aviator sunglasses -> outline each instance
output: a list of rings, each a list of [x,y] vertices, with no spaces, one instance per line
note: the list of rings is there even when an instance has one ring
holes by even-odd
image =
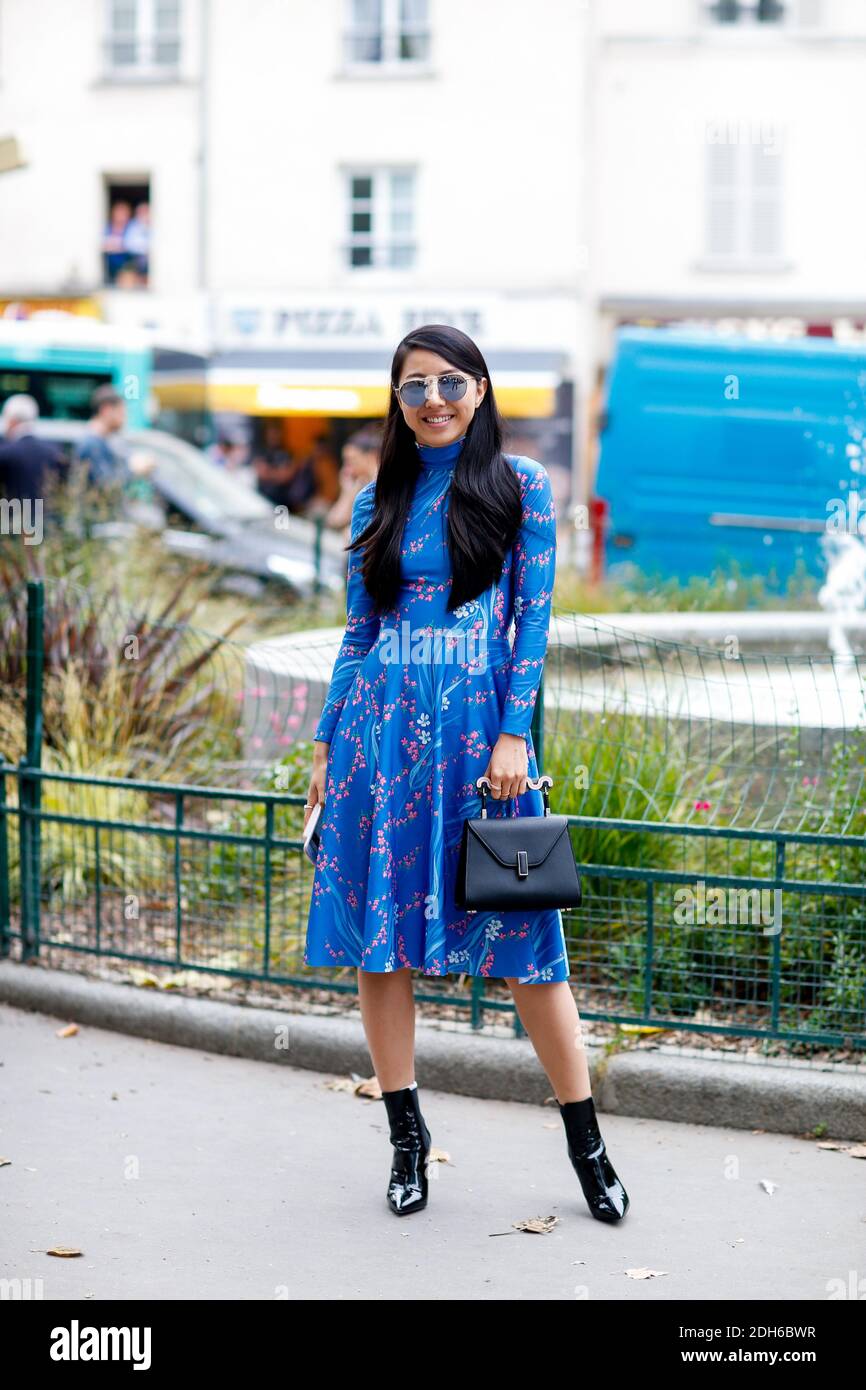
[[[392,387],[406,408],[417,408],[424,405],[427,399],[429,383],[437,381],[440,398],[448,402],[455,402],[461,399],[466,393],[469,378],[458,373],[451,372],[439,375],[432,374],[423,379],[411,379],[405,382],[399,387]]]

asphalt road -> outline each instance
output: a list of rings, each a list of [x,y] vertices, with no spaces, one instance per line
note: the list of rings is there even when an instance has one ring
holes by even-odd
[[[606,1300],[829,1299],[866,1276],[865,1163],[790,1136],[601,1115],[608,1151],[632,1201],[625,1221],[611,1228],[591,1219],[566,1153],[564,1131],[556,1108],[475,1099],[422,1089],[422,1105],[435,1145],[452,1159],[435,1166],[427,1210],[397,1219],[384,1202],[391,1150],[383,1104],[331,1089],[324,1074],[213,1054],[83,1026],[73,1038],[56,1036],[68,1021],[0,1005],[0,1158],[0,1279],[19,1281],[41,1299],[503,1299]],[[551,1215],[560,1218],[548,1234],[520,1233],[511,1223]],[[81,1249],[77,1259],[40,1254],[57,1245]],[[633,1279],[625,1271],[644,1268],[662,1272],[653,1278]],[[760,1185],[764,1178],[778,1185],[771,1196]]]

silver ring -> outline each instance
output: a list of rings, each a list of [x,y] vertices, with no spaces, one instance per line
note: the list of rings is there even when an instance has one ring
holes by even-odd
[[[304,809],[313,809],[315,804],[305,803],[304,805]]]

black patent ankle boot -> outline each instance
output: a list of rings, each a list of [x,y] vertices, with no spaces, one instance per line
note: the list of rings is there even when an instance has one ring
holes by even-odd
[[[597,1219],[608,1222],[616,1222],[624,1217],[629,1205],[628,1196],[607,1155],[604,1142],[599,1130],[592,1095],[584,1100],[559,1104],[566,1131],[568,1155],[580,1181],[583,1192],[592,1214]]]
[[[431,1145],[431,1137],[420,1110],[417,1086],[382,1093],[390,1125],[390,1136],[394,1151],[390,1178],[386,1196],[390,1207],[395,1214],[403,1215],[426,1207],[428,1195],[427,1158]]]

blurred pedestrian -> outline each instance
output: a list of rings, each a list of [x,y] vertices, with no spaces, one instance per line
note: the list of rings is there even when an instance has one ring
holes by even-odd
[[[38,404],[32,396],[24,394],[14,394],[6,400],[0,413],[0,494],[9,500],[18,499],[32,503],[39,499],[44,499],[46,488],[63,477],[63,462],[60,449],[33,433],[39,417]]]
[[[86,432],[76,447],[77,460],[86,467],[86,485],[102,488],[122,488],[130,476],[125,452],[118,445],[126,420],[125,398],[112,386],[107,384],[96,388],[91,397],[91,415]],[[116,441],[115,448],[109,440]]]
[[[94,390],[91,399],[92,415],[84,435],[76,447],[74,490],[87,492],[90,500],[83,504],[87,520],[116,519],[134,520],[145,517],[154,504],[153,490],[148,478],[157,470],[158,462],[155,456],[143,450],[130,451],[121,436],[126,422],[126,405],[123,397],[112,385],[106,384]]]
[[[246,462],[247,452],[247,446],[245,441],[240,435],[228,430],[223,430],[218,435],[216,441],[207,448],[206,452],[211,461],[230,472],[238,472],[242,470]]]
[[[342,449],[342,466],[339,473],[340,494],[325,516],[325,522],[328,527],[342,530],[350,525],[353,502],[359,490],[368,482],[376,478],[379,466],[381,445],[381,430],[372,425],[365,425],[347,438]]]
[[[276,505],[284,507],[293,514],[301,513],[315,492],[315,482],[312,457],[304,458],[290,453],[283,445],[282,427],[278,421],[267,421],[264,431],[264,446],[256,450],[253,460],[259,492]]]
[[[312,482],[312,489],[306,503],[303,507],[303,514],[308,517],[325,516],[340,496],[339,465],[335,454],[326,437],[320,436],[315,440],[310,454],[305,462]]]

